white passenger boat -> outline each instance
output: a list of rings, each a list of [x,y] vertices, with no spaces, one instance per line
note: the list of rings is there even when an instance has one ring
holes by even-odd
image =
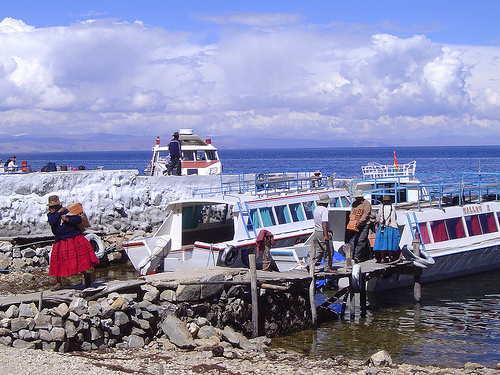
[[[217,175],[222,173],[222,165],[219,159],[217,150],[212,144],[210,139],[203,139],[199,136],[194,134],[192,129],[180,129],[179,134],[179,140],[181,144],[182,151],[181,166],[181,175]],[[168,143],[162,147],[160,144],[160,137],[157,137],[155,146],[152,148],[153,154],[148,166],[143,173],[148,176],[163,176],[167,168],[169,161],[169,154]]]
[[[396,203],[397,220],[401,237],[400,243],[401,257],[411,261],[422,269],[421,282],[429,282],[500,269],[500,201],[500,173],[453,173],[424,175],[420,176],[414,174],[415,165],[411,166],[407,165],[409,174],[400,174],[389,166],[363,169],[365,179],[351,181],[352,189],[363,189],[366,199],[371,199],[375,213],[382,196],[389,195]],[[413,275],[386,275],[371,279],[367,286],[367,290],[381,290],[413,285]],[[344,209],[331,208],[330,221],[346,224],[346,213]],[[411,250],[415,239],[419,245],[419,254],[414,254]]]
[[[174,202],[168,206],[165,220],[153,236],[132,239],[122,245],[135,268],[141,274],[179,269],[209,266],[248,267],[248,254],[255,252],[257,236],[261,230],[268,230],[274,237],[274,246],[270,249],[275,266],[282,271],[305,264],[309,249],[303,246],[301,252],[283,248],[302,243],[308,239],[313,231],[313,211],[320,194],[327,194],[333,199],[332,206],[346,207],[350,204],[346,189],[337,186],[342,182],[328,178],[315,176],[307,172],[235,175],[232,182],[225,183],[216,191],[199,191],[197,196],[191,199]],[[257,257],[258,266],[263,257]]]

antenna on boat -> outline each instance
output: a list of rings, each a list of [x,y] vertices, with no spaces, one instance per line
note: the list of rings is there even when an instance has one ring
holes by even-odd
[[[481,162],[479,157],[479,175],[481,175]]]

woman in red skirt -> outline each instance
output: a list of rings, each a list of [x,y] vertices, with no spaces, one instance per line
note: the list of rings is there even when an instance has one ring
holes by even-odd
[[[91,283],[90,274],[86,271],[99,263],[91,244],[82,234],[77,225],[81,223],[82,219],[79,215],[71,215],[67,209],[63,207],[57,195],[53,195],[49,197],[47,206],[49,207],[48,220],[55,238],[55,242],[52,249],[50,260],[49,275],[56,276],[56,285],[50,290],[58,290],[62,288],[62,277],[82,272],[85,280],[85,287],[89,287]]]

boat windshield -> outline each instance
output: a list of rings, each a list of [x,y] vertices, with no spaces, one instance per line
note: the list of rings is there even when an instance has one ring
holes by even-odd
[[[218,160],[217,153],[215,150],[207,150],[205,151],[207,160],[213,161]]]
[[[202,205],[184,206],[182,210],[182,245],[192,244],[196,241],[200,241],[213,243],[231,240],[234,235],[232,206],[225,204],[200,204]]]

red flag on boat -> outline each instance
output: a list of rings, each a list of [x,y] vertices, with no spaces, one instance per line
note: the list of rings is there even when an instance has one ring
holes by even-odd
[[[399,166],[397,162],[395,150],[394,152],[394,171],[398,171],[400,170]]]

